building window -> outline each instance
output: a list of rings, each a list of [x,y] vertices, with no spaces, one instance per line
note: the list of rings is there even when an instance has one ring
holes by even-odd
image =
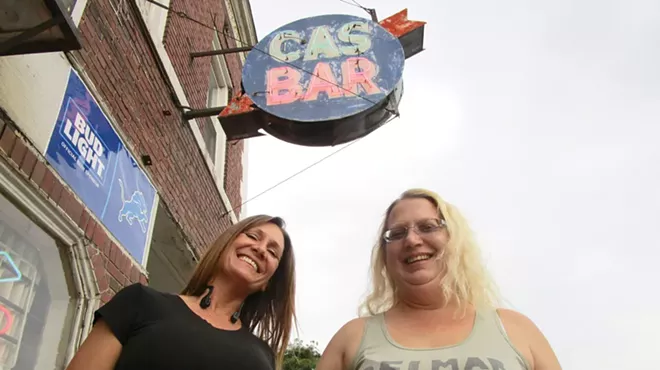
[[[208,92],[207,97],[207,108],[225,107],[230,100],[232,87],[229,71],[224,56],[219,55],[211,57],[211,63]],[[211,117],[210,119],[204,120],[200,120],[200,130],[205,143],[206,149],[213,163],[216,175],[222,184],[224,177],[226,137],[217,117]],[[220,50],[222,47],[217,32],[214,36],[212,45],[214,50]]]
[[[28,370],[50,368],[63,368],[66,343],[72,334],[73,306],[69,304],[73,299],[67,280],[67,273],[71,271],[64,253],[54,240],[0,194],[0,369]]]

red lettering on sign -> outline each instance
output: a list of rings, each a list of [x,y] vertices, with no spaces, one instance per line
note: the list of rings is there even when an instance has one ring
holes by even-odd
[[[361,86],[368,95],[380,93],[379,87],[374,83],[373,78],[377,74],[376,66],[369,59],[362,57],[353,57],[347,59],[342,65],[344,81],[344,89],[350,91],[355,94],[359,94],[358,86]]]
[[[3,313],[6,320],[5,324],[4,325],[0,330],[0,335],[3,335],[7,333],[11,328],[12,327],[14,318],[10,311],[4,306],[0,305],[0,312],[2,312]]]
[[[377,67],[373,62],[364,57],[351,57],[342,63],[341,68],[343,86],[339,85],[329,63],[321,62],[317,63],[305,93],[300,83],[302,75],[300,71],[287,67],[276,67],[268,70],[266,79],[267,87],[266,100],[268,105],[276,105],[289,104],[299,100],[310,101],[317,100],[320,92],[325,92],[329,98],[352,97],[361,96],[361,89],[368,95],[378,94],[382,92],[373,79],[377,74]]]
[[[321,92],[325,92],[329,98],[333,99],[334,98],[342,97],[343,94],[333,74],[329,64],[321,62],[316,65],[303,100],[308,101],[318,99],[318,94]]]
[[[295,69],[287,67],[277,67],[267,71],[267,92],[266,90],[267,105],[273,105],[288,104],[294,102],[302,97],[302,88],[299,83],[301,78],[301,72]]]

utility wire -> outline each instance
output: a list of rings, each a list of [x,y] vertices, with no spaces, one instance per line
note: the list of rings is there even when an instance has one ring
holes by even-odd
[[[325,156],[291,175],[252,197],[246,200],[239,205],[227,211],[219,217],[222,218],[226,216],[230,213],[244,206],[249,202],[267,193],[317,165],[360,141],[365,137],[362,137],[351,142]],[[176,11],[165,5],[155,0],[143,0],[173,13],[181,18],[186,19],[208,29],[212,30],[232,39],[245,46],[252,46],[247,43],[235,37],[217,29],[216,27],[210,26],[189,16],[184,11]],[[326,80],[296,65],[290,63],[274,56],[267,52],[253,46],[252,49],[269,56],[296,69],[321,79],[331,84],[363,99],[374,105],[378,104],[361,95],[359,95],[331,81]],[[399,113],[388,108],[384,108],[393,116],[381,126],[385,126],[394,119],[399,117]],[[340,1],[360,8],[369,12],[369,9],[362,6],[355,0],[351,3],[341,0]]]
[[[308,170],[319,164],[324,161],[362,140],[365,137],[362,137],[357,139],[334,151],[291,175],[268,188],[254,196],[244,201],[241,205],[237,206],[226,212],[219,217],[223,217],[231,212],[236,210],[242,207],[249,202],[272,190],[277,187]],[[392,117],[380,127],[387,125],[389,122],[398,117],[398,115]]]

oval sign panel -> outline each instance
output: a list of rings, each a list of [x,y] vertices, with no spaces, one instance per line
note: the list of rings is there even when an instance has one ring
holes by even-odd
[[[248,55],[243,70],[243,83],[245,91],[259,108],[275,117],[294,122],[313,122],[337,120],[361,114],[384,101],[401,81],[405,59],[404,50],[399,40],[377,23],[363,18],[349,15],[323,15],[295,21],[278,29],[262,39]]]

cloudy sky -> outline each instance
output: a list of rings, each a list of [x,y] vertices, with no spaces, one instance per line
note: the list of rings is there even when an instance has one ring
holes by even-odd
[[[401,117],[309,170],[248,203],[248,214],[265,213],[281,215],[287,220],[297,254],[300,336],[324,347],[337,329],[356,315],[357,305],[367,288],[368,258],[384,209],[400,192],[411,187],[426,187],[436,191],[463,211],[475,230],[487,262],[509,305],[531,317],[548,337],[565,369],[630,369],[648,366],[660,343],[660,296],[656,283],[660,281],[658,225],[660,221],[660,15],[660,3],[656,0],[454,1],[406,0],[362,1],[363,6],[376,7],[381,20],[407,6],[410,19],[427,21],[424,52],[406,61]],[[249,141],[248,199],[339,148],[302,148],[266,136]],[[360,9],[335,1],[290,0],[274,7],[269,0],[251,0],[259,38],[292,20],[331,12],[364,16]]]

